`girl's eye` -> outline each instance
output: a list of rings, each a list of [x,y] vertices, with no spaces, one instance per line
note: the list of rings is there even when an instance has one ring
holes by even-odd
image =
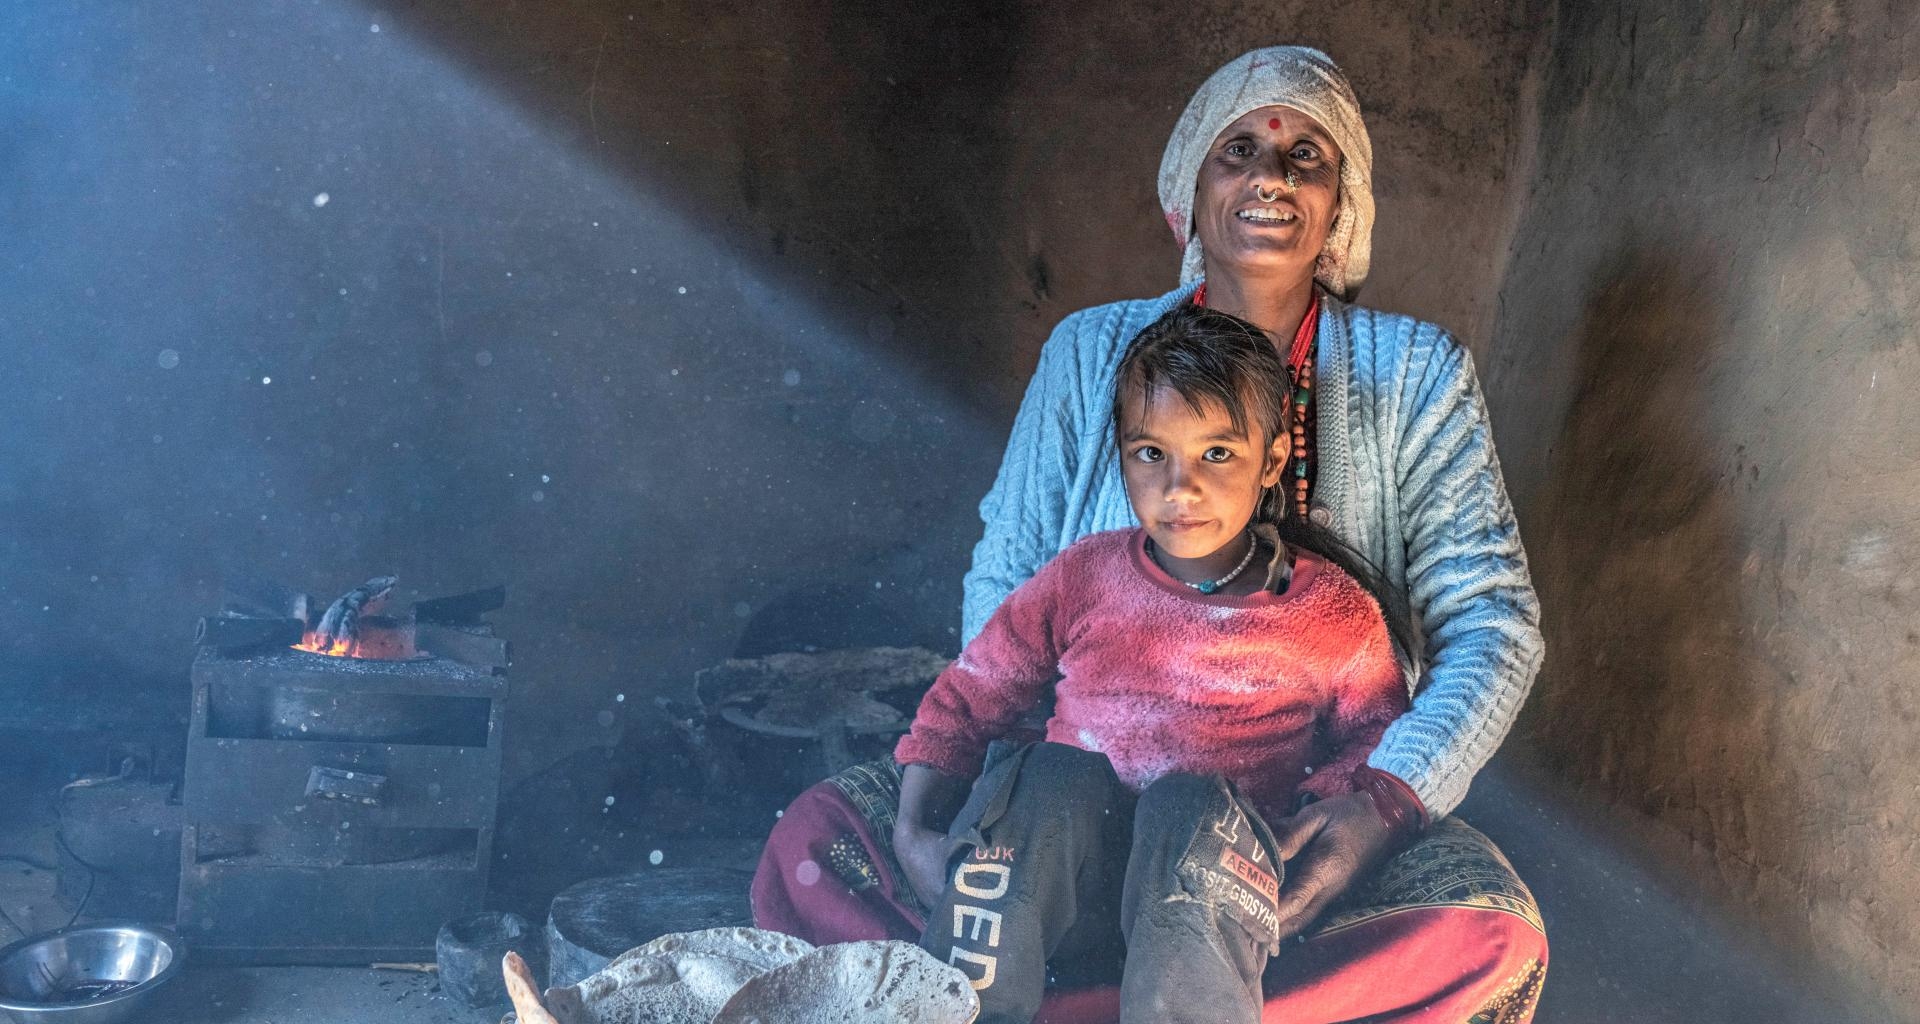
[[[1222,463],[1232,458],[1233,454],[1230,450],[1216,445],[1203,453],[1203,457],[1207,462]]]
[[[1163,456],[1161,450],[1153,446],[1142,446],[1134,451],[1134,456],[1137,461],[1148,463],[1159,462]]]

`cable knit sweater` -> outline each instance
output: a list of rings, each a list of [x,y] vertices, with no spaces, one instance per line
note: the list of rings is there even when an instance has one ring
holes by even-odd
[[[1222,774],[1235,783],[1271,821],[1292,812],[1298,792],[1322,798],[1357,789],[1350,778],[1387,726],[1408,708],[1406,684],[1378,606],[1361,586],[1337,567],[1301,552],[1285,594],[1204,595],[1166,574],[1146,553],[1142,529],[1095,534],[1070,546],[1008,597],[923,699],[910,731],[896,747],[896,759],[967,777],[978,775],[986,748],[1052,691],[1055,711],[1046,726],[1049,740],[1107,754],[1120,780],[1136,792],[1168,773]]]
[[[1539,610],[1469,353],[1436,325],[1350,305],[1323,294],[1315,375],[1319,430],[1313,516],[1380,568],[1388,584],[1408,596],[1423,644],[1421,672],[1411,709],[1388,727],[1368,763],[1407,782],[1435,819],[1451,811],[1509,730],[1543,657]],[[1088,534],[1138,525],[1126,498],[1109,426],[1115,371],[1128,341],[1198,286],[1194,281],[1158,298],[1111,303],[1071,314],[1051,334],[1017,416],[998,477],[980,507],[986,529],[965,580],[963,639],[970,640],[1009,594],[1073,541]]]

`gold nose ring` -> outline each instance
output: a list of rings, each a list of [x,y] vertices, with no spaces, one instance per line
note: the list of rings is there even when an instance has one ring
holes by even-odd
[[[1280,192],[1276,191],[1270,195],[1260,186],[1256,185],[1255,190],[1257,198],[1264,203],[1272,203],[1277,201],[1281,196]]]

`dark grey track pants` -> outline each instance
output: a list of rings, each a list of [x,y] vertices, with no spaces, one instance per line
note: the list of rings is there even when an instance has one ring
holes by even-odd
[[[1121,785],[1106,757],[1057,743],[1025,746],[979,778],[950,832],[967,844],[956,858],[948,887],[930,913],[921,946],[970,975],[982,1001],[981,1024],[1029,1024],[1050,980],[1073,986],[1121,981],[1122,1022],[1257,1023],[1261,1005],[1260,976],[1275,942],[1280,875],[1270,831],[1251,806],[1219,777],[1167,775],[1136,797]]]

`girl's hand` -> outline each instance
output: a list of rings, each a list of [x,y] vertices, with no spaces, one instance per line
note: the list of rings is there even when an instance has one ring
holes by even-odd
[[[895,854],[906,875],[906,881],[922,906],[930,908],[937,905],[947,884],[948,867],[953,853],[963,845],[962,841],[935,830],[903,824],[895,830],[894,840]]]
[[[1342,794],[1312,804],[1292,816],[1272,824],[1281,859],[1286,863],[1286,880],[1278,902],[1279,937],[1284,939],[1300,933],[1312,924],[1332,902],[1369,876],[1392,854],[1396,841],[1367,792]]]
[[[925,765],[911,764],[903,769],[898,816],[894,831],[895,854],[907,876],[905,881],[924,907],[935,907],[947,884],[947,864],[961,843],[948,837],[946,830],[965,801],[973,780],[945,774]]]

